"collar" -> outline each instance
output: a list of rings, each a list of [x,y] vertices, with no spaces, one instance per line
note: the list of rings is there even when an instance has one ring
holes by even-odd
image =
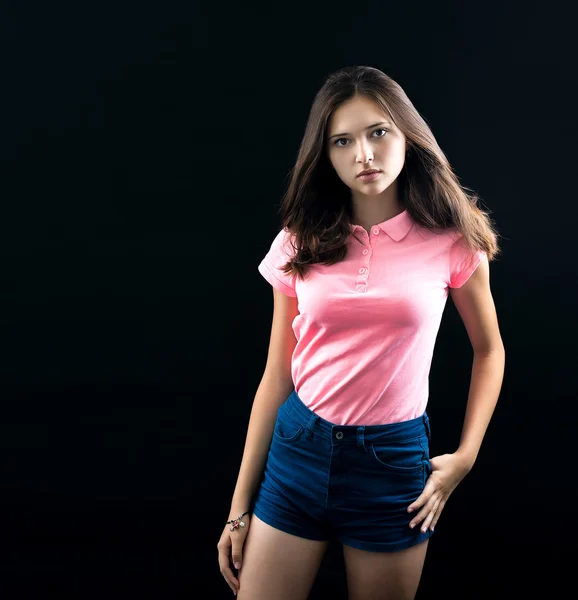
[[[378,224],[381,229],[391,237],[394,241],[398,242],[405,238],[411,229],[414,223],[406,209],[396,216]]]
[[[394,241],[398,242],[405,238],[414,224],[414,222],[406,209],[396,216],[377,224],[379,228],[390,236]],[[352,230],[355,226],[351,226]]]

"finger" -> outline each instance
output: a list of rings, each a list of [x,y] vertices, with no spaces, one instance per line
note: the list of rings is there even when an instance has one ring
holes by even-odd
[[[234,575],[229,566],[221,567],[221,573],[229,586],[236,595],[239,584],[237,579]]]
[[[444,506],[445,506],[445,502],[440,502],[440,505],[439,505],[435,516],[431,526],[432,531],[434,530],[435,526],[436,526]]]
[[[421,528],[424,533],[426,532],[432,521],[435,515],[440,502],[440,500],[436,501],[432,509],[426,517],[423,524]]]
[[[436,486],[430,476],[427,482],[419,497],[415,501],[409,505],[407,510],[411,513],[418,509],[428,501],[433,493],[436,491]]]
[[[431,494],[431,492],[426,492],[425,488],[420,495],[413,503],[408,506],[408,514],[417,510],[428,501]]]
[[[412,528],[423,520],[432,510],[437,500],[437,496],[433,495],[428,499],[428,501],[416,516],[412,519],[410,523],[410,527]]]
[[[239,584],[238,579],[237,579],[229,566],[221,566],[221,572],[224,578],[228,584],[232,587],[237,587]]]
[[[232,571],[230,566],[230,562],[227,550],[223,548],[219,548],[219,553],[218,560],[220,568],[221,573],[231,588],[235,591],[239,584],[238,580]]]
[[[236,535],[232,543],[232,561],[234,566],[237,570],[241,569],[242,565],[242,553],[243,543],[244,539],[240,541]]]

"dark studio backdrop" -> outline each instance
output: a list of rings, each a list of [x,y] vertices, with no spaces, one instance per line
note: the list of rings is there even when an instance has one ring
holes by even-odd
[[[52,3],[1,3],[2,59],[0,337],[2,341],[0,424],[0,584],[3,598],[229,598],[232,594],[218,571],[216,545],[226,519],[242,453],[251,405],[265,365],[272,314],[272,289],[256,269],[279,228],[278,207],[292,168],[314,95],[328,73],[352,63],[376,66],[400,83],[432,129],[463,184],[478,192],[501,233],[502,255],[491,265],[491,283],[507,355],[503,390],[475,467],[451,496],[431,540],[419,592],[419,599],[519,598],[532,591],[545,598],[560,598],[571,575],[575,551],[576,463],[576,191],[575,39],[569,16],[554,3],[431,3],[299,6],[84,1]],[[458,443],[467,396],[472,355],[465,330],[449,298],[437,343],[430,380],[431,453],[452,452]],[[340,549],[330,545],[311,598],[346,598]]]

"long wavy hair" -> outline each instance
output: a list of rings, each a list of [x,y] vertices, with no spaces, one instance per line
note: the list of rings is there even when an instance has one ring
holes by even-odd
[[[314,98],[295,164],[290,173],[289,185],[280,205],[281,225],[291,233],[294,256],[281,268],[286,274],[295,275],[303,279],[309,266],[316,263],[331,265],[346,257],[347,243],[353,233],[350,226],[352,215],[351,190],[341,181],[331,165],[327,148],[327,124],[333,112],[343,103],[356,96],[364,96],[376,102],[405,135],[410,151],[397,181],[400,204],[418,224],[435,233],[454,226],[463,236],[464,242],[472,248],[484,250],[491,261],[500,251],[490,215],[478,207],[479,197],[460,183],[429,127],[398,83],[378,69],[367,66],[348,66],[329,75]]]

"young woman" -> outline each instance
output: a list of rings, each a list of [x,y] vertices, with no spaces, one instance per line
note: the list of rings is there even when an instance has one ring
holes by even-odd
[[[477,206],[478,198],[461,186],[428,126],[396,81],[373,67],[348,67],[329,76],[315,97],[288,190],[282,202],[282,226],[258,270],[273,287],[274,311],[267,362],[252,408],[244,452],[227,522],[217,546],[221,574],[241,600],[306,600],[330,538],[342,542],[349,597],[353,600],[410,599],[416,595],[429,540],[450,495],[473,466],[498,398],[502,383],[505,356],[489,281],[489,262],[500,252],[489,215]],[[471,340],[474,359],[460,446],[451,453],[429,456],[428,379],[435,341],[449,293]]]

